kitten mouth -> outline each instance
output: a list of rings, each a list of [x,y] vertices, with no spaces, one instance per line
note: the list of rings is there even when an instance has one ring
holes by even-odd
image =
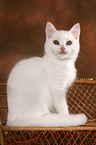
[[[59,54],[67,54],[67,52],[65,51],[60,51]]]

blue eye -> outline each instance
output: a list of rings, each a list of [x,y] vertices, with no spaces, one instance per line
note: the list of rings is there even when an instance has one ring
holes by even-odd
[[[54,40],[53,42],[55,45],[59,45],[60,44],[58,40]]]
[[[66,45],[71,45],[72,43],[72,41],[67,41]]]

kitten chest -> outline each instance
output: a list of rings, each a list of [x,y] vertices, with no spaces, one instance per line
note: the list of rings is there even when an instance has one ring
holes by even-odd
[[[52,64],[48,66],[47,69],[48,78],[52,85],[53,85],[59,88],[66,88],[67,86],[71,86],[70,85],[74,80],[76,76],[76,69],[72,66],[67,64],[59,63],[60,64],[54,63],[55,64],[50,63]]]

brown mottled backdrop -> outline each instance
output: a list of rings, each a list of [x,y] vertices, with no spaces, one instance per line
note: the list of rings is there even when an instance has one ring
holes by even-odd
[[[32,56],[42,56],[43,54],[43,47],[45,39],[45,26],[47,21],[51,21],[56,27],[58,29],[67,29],[69,30],[75,23],[79,22],[81,25],[81,51],[79,55],[79,57],[77,61],[76,66],[78,70],[78,77],[92,77],[96,78],[96,1],[94,0],[0,0],[0,82],[6,82],[7,80],[8,75],[10,71],[15,64],[17,62],[22,59],[31,57]]]

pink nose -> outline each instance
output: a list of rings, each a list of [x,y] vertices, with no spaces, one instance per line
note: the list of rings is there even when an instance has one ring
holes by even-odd
[[[64,47],[63,47],[60,48],[63,53],[65,49]]]

